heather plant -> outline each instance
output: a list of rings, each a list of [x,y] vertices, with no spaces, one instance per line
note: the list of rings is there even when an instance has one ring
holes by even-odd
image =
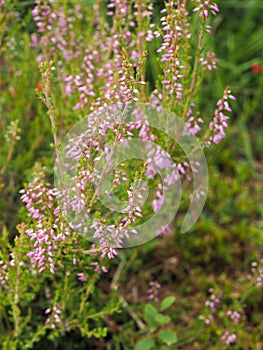
[[[262,263],[255,261],[251,263],[251,270],[249,275],[245,278],[239,281],[239,292],[235,291],[232,287],[228,286],[224,292],[215,291],[213,288],[209,288],[207,300],[205,301],[205,305],[199,318],[204,324],[200,336],[199,341],[202,339],[212,345],[216,348],[228,349],[232,348],[236,349],[249,347],[252,342],[258,347],[257,335],[254,339],[250,336],[243,333],[247,327],[248,315],[247,317],[246,309],[251,302],[251,297],[253,294],[253,301],[255,305],[259,301],[258,297],[262,292]]]
[[[177,319],[176,313],[180,310],[179,302],[173,294],[164,298],[160,298],[161,285],[156,280],[149,283],[147,302],[142,311],[136,315],[136,319],[134,319],[138,325],[140,337],[136,344],[136,349],[157,349],[161,348],[166,349],[178,349],[182,348],[191,349],[202,349],[206,346],[212,349],[243,349],[250,348],[252,343],[259,350],[261,346],[260,321],[253,309],[257,310],[262,302],[262,263],[260,260],[251,262],[250,270],[245,277],[241,276],[233,286],[232,281],[226,280],[219,287],[216,283],[206,291],[206,298],[202,295],[203,304],[199,305],[199,314],[195,315],[181,330],[175,320]],[[117,334],[114,344],[117,348],[122,345],[129,349],[134,348],[134,344],[121,334],[118,341]],[[253,321],[253,325],[250,324],[250,317],[254,317]],[[125,328],[122,332],[128,332]],[[125,343],[121,340],[125,338]],[[185,318],[189,319],[188,314]]]
[[[80,156],[85,168],[94,168],[101,158],[97,153],[111,157],[109,150],[109,137],[124,143],[124,136],[131,138],[136,135],[135,131],[138,130],[138,135],[143,141],[147,140],[154,141],[156,137],[150,127],[137,118],[120,130],[109,119],[101,117],[101,111],[111,105],[140,101],[149,103],[156,111],[161,112],[167,104],[169,111],[175,111],[185,123],[184,132],[195,137],[201,130],[200,125],[204,123],[203,119],[195,116],[195,92],[201,84],[206,71],[210,71],[216,68],[216,60],[213,53],[206,49],[206,36],[211,35],[211,29],[207,22],[209,12],[215,15],[219,8],[213,3],[200,4],[193,9],[200,16],[199,35],[197,47],[191,42],[192,35],[189,20],[190,16],[185,3],[175,4],[171,2],[166,4],[166,8],[162,10],[161,27],[154,30],[155,24],[150,22],[153,8],[150,3],[138,4],[122,4],[121,12],[113,2],[107,5],[108,10],[108,16],[113,16],[113,28],[106,23],[101,24],[100,12],[94,11],[98,25],[91,37],[96,38],[92,52],[88,54],[91,47],[74,52],[69,49],[74,33],[74,20],[83,20],[83,16],[79,14],[79,4],[74,10],[71,6],[56,10],[56,5],[38,2],[33,11],[40,37],[37,44],[43,52],[37,57],[39,61],[53,59],[53,65],[41,62],[41,68],[44,87],[41,97],[48,109],[54,136],[54,144],[60,174],[61,170],[57,130],[60,121],[54,118],[60,114],[51,103],[51,71],[57,71],[57,76],[53,83],[58,85],[61,80],[66,83],[65,97],[70,96],[77,92],[79,103],[70,106],[68,99],[68,108],[75,110],[83,109],[86,113],[92,111],[88,124],[94,123],[93,131],[94,135],[85,143],[81,140],[81,150],[76,148],[76,140],[73,140],[73,152],[68,152],[67,156],[79,161]],[[208,131],[197,139],[206,147],[218,142],[224,137],[228,118],[227,113],[232,111],[227,100],[234,98],[226,88],[222,98],[218,101],[213,120],[209,123]],[[157,88],[147,97],[145,74],[145,58],[147,54],[147,43],[153,41],[155,37],[162,40],[160,47],[157,51],[160,55],[159,62],[162,74],[155,83]],[[96,199],[97,191],[85,190],[87,180],[93,185],[101,175],[96,168],[97,174],[92,174],[91,170],[81,170],[81,177],[76,184],[79,193],[71,192],[70,196],[83,206],[89,203],[89,212]],[[166,181],[174,183],[178,177],[191,180],[190,165],[182,156],[181,161],[174,165],[174,171]],[[126,228],[129,223],[137,221],[130,210],[128,218],[122,217],[119,227],[109,226],[105,229],[113,237],[113,230],[121,231],[124,235],[128,234]],[[78,84],[72,77],[67,75],[68,64],[73,59],[84,71],[77,74]],[[160,191],[164,189],[163,184],[158,183],[157,197],[152,203],[154,212],[158,210],[163,202],[163,196]],[[115,170],[117,178],[112,182],[118,185],[127,181],[127,170]],[[105,236],[106,232],[101,223],[97,222],[92,228],[95,228],[94,237]],[[163,168],[167,162],[166,156],[158,151],[155,156]],[[145,175],[149,178],[155,177],[156,173],[148,163]],[[137,204],[134,212],[138,217],[143,216]],[[194,63],[189,55],[190,49],[196,52]],[[84,76],[89,85],[85,87],[79,78]],[[54,45],[57,38],[61,38],[56,51]],[[196,197],[204,196],[204,191],[200,190]],[[67,195],[62,191],[61,197],[67,201]],[[82,48],[81,37],[75,39]],[[170,143],[168,150],[173,149],[175,145]],[[105,86],[111,90],[110,95],[105,90]],[[72,23],[67,27],[67,18]],[[196,161],[195,166],[200,166],[200,162]],[[70,211],[74,211],[72,201]],[[115,136],[109,133],[110,128]],[[80,150],[86,159],[79,154]],[[56,59],[60,63],[56,67]],[[106,245],[101,240],[99,244]],[[102,73],[106,69],[108,74]],[[125,39],[125,48],[122,44]],[[194,168],[194,173],[199,171]],[[123,179],[119,178],[122,173]]]
[[[112,315],[126,309],[132,320],[145,327],[133,342],[125,344],[126,348],[174,348],[178,337],[172,317],[163,314],[174,302],[174,296],[158,300],[159,283],[153,282],[150,287],[148,300],[155,299],[144,307],[145,326],[113,285],[110,292],[102,290],[102,281],[105,275],[112,279],[112,270],[119,261],[120,248],[127,247],[134,238],[137,245],[162,232],[166,233],[174,227],[173,221],[158,230],[154,227],[144,240],[135,240],[139,235],[136,226],[142,225],[162,209],[166,199],[165,194],[181,183],[186,194],[183,205],[191,204],[196,208],[205,201],[206,187],[190,193],[194,180],[203,170],[199,159],[192,160],[191,146],[196,145],[202,150],[218,145],[225,137],[231,110],[229,101],[235,99],[228,87],[218,91],[212,114],[203,113],[203,88],[209,75],[214,76],[218,63],[211,44],[213,32],[212,20],[220,10],[213,1],[166,1],[160,15],[156,15],[155,4],[150,1],[98,1],[88,4],[83,2],[35,0],[30,15],[22,20],[8,1],[0,1],[1,15],[1,57],[8,73],[15,71],[15,75],[7,74],[6,80],[10,87],[4,101],[23,93],[26,109],[22,111],[10,103],[3,107],[3,115],[9,116],[0,173],[1,189],[6,191],[6,171],[12,160],[26,159],[27,170],[23,174],[23,178],[15,183],[20,185],[19,197],[24,206],[20,209],[20,221],[14,241],[9,242],[7,220],[3,219],[2,247],[0,266],[1,302],[1,340],[3,349],[35,348],[44,342],[56,344],[59,339],[75,332],[83,338],[105,338],[110,327]],[[217,324],[224,324],[217,344],[232,345],[238,340],[238,327],[243,328],[243,303],[225,311]],[[112,163],[113,156],[136,138],[147,159]],[[34,89],[24,85],[23,74],[19,69],[20,62],[30,58]],[[33,165],[31,159],[19,157],[19,149],[21,142],[31,155],[37,147],[41,160]],[[30,33],[21,33],[13,40],[10,30],[17,27],[16,20],[22,28],[29,21],[36,28]],[[191,141],[188,148],[180,147],[181,134]],[[174,136],[166,133],[170,125],[174,125]],[[159,124],[151,125],[152,116],[158,116]],[[204,340],[213,343],[208,338],[214,330],[208,330]],[[157,169],[166,169],[165,177],[159,174]],[[257,280],[262,281],[262,272],[259,268]],[[213,312],[211,299],[206,306]],[[115,210],[118,203],[122,203],[121,210]],[[36,135],[34,143],[26,143]],[[13,15],[16,23],[9,22]],[[57,176],[54,184],[53,173]],[[34,135],[33,129],[39,129]]]

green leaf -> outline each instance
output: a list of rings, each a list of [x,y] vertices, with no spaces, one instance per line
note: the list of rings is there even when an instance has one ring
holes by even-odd
[[[177,343],[177,335],[175,331],[167,330],[161,330],[158,334],[158,339],[163,342],[169,345]]]
[[[155,307],[154,308],[151,304],[147,304],[145,307],[144,312],[145,319],[147,322],[150,328],[150,332],[154,332],[157,328],[156,321],[156,317],[158,316],[158,312]]]
[[[140,340],[137,344],[135,348],[135,350],[148,350],[152,349],[155,344],[155,342],[153,338],[147,338]]]
[[[162,315],[163,314],[158,314],[155,316],[155,320],[160,326],[161,324],[161,326],[166,324],[170,322],[171,320],[172,319],[168,316]]]
[[[175,296],[170,296],[166,297],[162,302],[161,305],[160,310],[163,311],[167,309],[174,303],[176,299]]]

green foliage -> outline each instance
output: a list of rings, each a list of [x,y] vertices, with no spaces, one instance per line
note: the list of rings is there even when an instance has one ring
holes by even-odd
[[[155,344],[155,342],[153,338],[145,338],[143,339],[137,343],[137,344],[135,348],[135,350],[148,350],[153,349],[153,348]]]
[[[160,311],[163,311],[167,309],[174,303],[176,299],[175,296],[168,296],[170,297],[166,297],[162,302],[160,307]]]
[[[151,333],[156,331],[157,327],[157,321],[156,319],[159,315],[155,307],[150,304],[145,305],[144,314],[145,319],[147,322],[149,326],[149,329]]]
[[[7,232],[3,233],[1,240],[2,247],[9,247],[1,251],[0,257],[2,266],[6,265],[9,267],[6,274],[6,282],[0,294],[1,308],[1,317],[0,322],[1,326],[0,338],[3,349],[14,349],[18,348],[25,349],[35,349],[36,343],[41,342],[45,345],[45,339],[55,342],[61,335],[71,331],[79,330],[83,338],[98,338],[105,337],[107,333],[107,328],[104,322],[105,317],[120,311],[119,303],[109,300],[106,306],[99,306],[96,296],[98,294],[96,284],[98,279],[98,275],[90,273],[90,279],[82,286],[72,274],[73,270],[70,275],[65,267],[72,263],[72,259],[68,256],[63,256],[63,264],[57,274],[55,285],[50,285],[50,277],[48,273],[41,276],[34,274],[30,270],[28,259],[23,258],[28,250],[28,241],[24,232],[25,227],[23,225],[18,228],[20,235],[15,238],[14,249],[7,242]],[[46,316],[45,311],[51,305],[57,305],[61,312],[60,317],[64,319],[63,323],[56,323],[55,310]],[[8,316],[8,333],[3,332],[4,326]],[[9,255],[8,249],[12,249],[12,261],[7,260]],[[46,322],[49,316],[50,322]],[[85,262],[88,263],[88,256]],[[49,301],[47,304],[47,297]]]
[[[177,340],[177,337],[176,332],[169,330],[161,330],[158,334],[158,340],[168,345],[175,344],[176,344]]]
[[[136,349],[143,349],[143,346],[149,346],[149,349],[165,349],[165,345],[169,346],[168,348],[177,343],[177,333],[176,331],[164,328],[164,326],[168,326],[172,321],[171,317],[162,313],[164,311],[170,308],[175,301],[175,297],[171,295],[167,297],[161,302],[159,311],[153,304],[147,303],[144,308],[144,318],[148,326],[146,333],[147,334],[151,333],[151,337],[145,338],[136,343]]]

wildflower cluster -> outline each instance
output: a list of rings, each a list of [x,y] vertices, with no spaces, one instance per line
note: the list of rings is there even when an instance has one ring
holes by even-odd
[[[37,32],[43,34],[42,37],[33,32],[31,39],[33,47],[42,49],[43,51],[38,58],[39,62],[43,60],[47,60],[50,58],[55,56],[59,58],[63,57],[68,62],[79,57],[83,49],[83,38],[80,34],[79,37],[74,29],[74,22],[77,20],[81,21],[83,17],[81,6],[77,5],[72,8],[69,8],[66,13],[59,5],[54,8],[56,1],[50,1],[49,5],[47,1],[35,0],[35,6],[32,12],[32,14],[37,26]]]
[[[199,318],[204,321],[206,325],[207,329],[213,330],[214,328],[218,328],[218,334],[221,334],[220,339],[218,339],[218,343],[222,346],[223,343],[227,348],[232,345],[238,341],[238,332],[242,327],[243,319],[242,315],[244,314],[241,303],[238,301],[234,301],[231,309],[229,305],[225,305],[224,296],[222,295],[215,295],[213,288],[209,288],[209,294],[210,292],[209,299],[205,303],[206,311]]]
[[[194,174],[199,172],[200,161],[188,162],[186,155],[178,157],[175,144],[169,144],[151,128],[141,109],[134,109],[132,121],[124,123],[118,112],[130,102],[149,102],[149,107],[160,113],[166,109],[176,113],[185,122],[183,132],[198,139],[201,145],[207,146],[219,142],[224,137],[228,119],[226,112],[232,112],[227,99],[234,99],[229,89],[225,90],[223,98],[218,101],[213,120],[209,125],[209,133],[205,132],[205,117],[199,112],[195,96],[197,88],[202,83],[206,72],[216,69],[217,61],[214,53],[208,50],[204,44],[205,35],[211,35],[211,29],[207,31],[206,22],[209,14],[215,15],[219,8],[211,1],[195,1],[194,10],[188,1],[166,2],[161,14],[160,24],[152,23],[154,7],[151,1],[112,1],[107,4],[107,15],[111,18],[112,26],[102,18],[101,3],[94,3],[92,15],[79,4],[61,8],[56,0],[48,2],[36,0],[32,14],[39,30],[32,37],[32,44],[40,50],[39,62],[52,58],[57,82],[61,83],[67,108],[92,112],[84,127],[85,131],[67,139],[67,144],[62,146],[62,159],[66,168],[62,171],[59,157],[56,171],[62,173],[57,189],[37,178],[24,190],[21,199],[25,203],[33,223],[26,231],[32,243],[32,251],[27,254],[40,272],[48,269],[53,274],[55,270],[54,256],[60,243],[65,241],[75,232],[81,233],[100,247],[101,259],[117,257],[118,252],[114,247],[120,247],[133,235],[137,236],[136,224],[143,222],[145,213],[142,209],[143,204],[147,216],[157,213],[163,208],[166,193],[181,180],[192,181]],[[145,145],[146,162],[139,172],[141,177],[136,180],[147,180],[155,190],[150,201],[145,201],[146,187],[134,188],[129,164],[112,165],[118,142],[125,148],[134,138],[139,138]],[[157,46],[156,53],[160,65],[161,73],[154,83],[154,90],[148,94],[145,64],[147,58],[149,45],[153,40]],[[88,17],[95,24],[91,29],[93,40],[87,45],[85,38],[75,28],[84,26]],[[197,11],[200,18],[198,44],[193,46],[191,38],[196,29],[191,22],[191,17]],[[105,206],[115,211],[116,199],[112,192],[116,190],[121,199],[128,198],[125,205],[113,215],[106,213]],[[101,187],[111,172],[113,176],[112,187],[107,183],[105,192]],[[190,200],[200,200],[205,192],[201,190],[191,195]],[[153,147],[148,143],[159,142],[169,148]],[[196,56],[194,62],[189,55],[190,50],[195,50]],[[159,170],[166,170],[160,182]],[[52,110],[52,128],[56,126]],[[44,101],[50,101],[51,96],[45,96]],[[85,280],[85,275],[79,275],[79,279]],[[75,70],[70,69],[74,60]],[[119,106],[117,113],[112,106]],[[48,77],[51,86],[51,70]],[[97,269],[106,268],[97,264]],[[41,62],[43,78],[45,73]],[[103,203],[99,203],[99,198],[103,198]],[[47,108],[52,108],[49,102]]]
[[[205,58],[203,57],[200,58],[200,61],[202,65],[206,67],[209,71],[212,71],[213,69],[217,70],[217,67],[218,61],[215,56],[215,53],[208,51]]]
[[[223,336],[222,335],[222,340],[224,340],[227,346],[229,346],[235,343],[235,342],[237,338],[236,334],[232,333],[231,335],[229,332],[225,332]]]
[[[149,283],[148,294],[147,300],[153,300],[157,302],[159,301],[159,294],[161,286],[157,281],[152,281]]]
[[[112,158],[118,141],[125,147],[131,139],[138,137],[144,142],[156,142],[160,136],[154,132],[142,115],[142,111],[133,111],[138,114],[131,123],[116,125],[117,113],[108,108],[113,105],[124,106],[123,103],[136,102],[149,102],[149,106],[160,113],[164,108],[176,112],[185,122],[184,133],[198,138],[200,143],[206,146],[219,142],[225,135],[228,117],[223,113],[232,112],[227,99],[234,99],[229,89],[225,90],[223,98],[218,101],[213,120],[209,123],[210,134],[204,133],[205,119],[199,112],[195,99],[196,86],[201,84],[206,72],[216,69],[217,61],[213,52],[203,48],[204,37],[212,32],[205,26],[209,14],[215,15],[218,11],[218,7],[210,1],[195,1],[196,8],[191,8],[187,1],[167,2],[161,13],[160,26],[152,23],[153,5],[151,1],[112,1],[107,4],[107,16],[111,17],[112,26],[103,20],[100,11],[100,3],[94,3],[92,20],[95,26],[91,29],[93,38],[88,46],[83,36],[77,34],[76,26],[85,24],[89,14],[78,4],[63,8],[55,1],[45,2],[36,0],[32,14],[37,25],[38,33],[32,36],[32,44],[40,50],[39,61],[52,59],[69,108],[75,110],[82,109],[87,112],[93,111],[85,126],[85,132],[68,140],[62,157],[69,177],[61,181],[73,181],[74,187],[62,186],[57,190],[37,177],[23,192],[22,198],[35,224],[26,231],[32,242],[32,251],[28,253],[32,263],[37,264],[40,273],[47,268],[54,274],[54,255],[60,242],[64,242],[75,232],[80,232],[100,246],[101,259],[107,256],[112,260],[118,253],[112,246],[122,247],[124,241],[138,232],[133,227],[137,221],[142,222],[144,215],[140,202],[146,189],[141,187],[139,191],[133,187],[128,167],[123,165],[114,168],[112,188],[108,187],[103,195],[103,204],[113,209],[115,198],[111,193],[115,189],[124,198],[123,193],[127,195],[129,201],[120,211],[121,217],[102,215],[105,210],[97,201],[102,194],[100,188],[110,171],[101,167],[102,162],[112,166]],[[174,144],[166,150],[159,147],[146,147],[147,162],[139,180],[146,179],[157,189],[150,202],[145,204],[148,212],[157,213],[163,206],[166,193],[179,181],[185,179],[192,182],[194,172],[198,174],[200,162],[190,163],[185,156],[175,159]],[[147,84],[145,72],[145,62],[149,43],[155,40],[159,47],[156,52],[163,73],[156,79],[154,91],[147,95]],[[200,17],[199,42],[194,49],[191,43],[192,33],[195,29],[191,22],[192,13],[198,12]],[[194,64],[189,57],[189,51],[196,49],[196,57]],[[202,198],[203,190],[192,195],[191,200]],[[157,169],[165,169],[166,173],[161,182]],[[69,68],[73,60],[77,67],[74,73]],[[61,218],[70,218],[68,224]],[[79,275],[80,279],[85,280],[85,276]],[[115,120],[111,120],[113,111]],[[93,214],[97,219],[90,219]],[[56,165],[61,173],[60,165]]]
[[[54,256],[56,251],[58,250],[61,243],[66,241],[66,237],[70,235],[70,231],[60,216],[60,209],[56,203],[56,199],[58,192],[56,189],[52,188],[50,183],[46,183],[41,175],[35,177],[31,183],[24,189],[20,191],[22,194],[21,199],[26,205],[29,214],[34,221],[34,225],[26,230],[26,233],[30,238],[32,250],[27,254],[30,258],[31,263],[37,266],[38,272],[42,272],[47,269],[53,274],[55,273]]]
[[[6,271],[8,267],[6,263],[2,260],[0,260],[0,285],[5,285],[8,280],[8,276]]]
[[[62,322],[61,317],[61,310],[55,305],[54,304],[52,311],[51,309],[47,309],[45,310],[45,314],[50,314],[50,315],[46,320],[46,324],[50,324],[51,325],[51,329],[56,329],[57,325],[61,323]]]
[[[210,13],[214,15],[216,15],[219,11],[218,5],[215,3],[209,0],[192,0],[196,5],[196,6],[193,11],[198,13],[200,17],[203,17],[206,21]]]
[[[233,112],[229,105],[229,101],[230,99],[235,100],[235,96],[231,95],[231,91],[227,88],[224,92],[223,98],[218,101],[217,104],[217,108],[214,113],[214,118],[212,122],[210,122],[209,127],[212,133],[212,135],[207,143],[208,145],[212,142],[216,144],[218,144],[225,136],[225,130],[228,126],[228,122],[229,116],[224,113],[229,113]]]
[[[263,260],[260,262],[253,262],[251,263],[252,271],[253,275],[256,276],[256,286],[258,287],[262,287],[263,285]]]

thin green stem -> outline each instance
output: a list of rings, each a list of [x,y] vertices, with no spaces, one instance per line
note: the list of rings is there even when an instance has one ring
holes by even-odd
[[[183,113],[182,118],[184,120],[188,111],[189,106],[192,99],[195,94],[195,90],[196,80],[198,75],[198,71],[199,61],[201,54],[203,44],[204,28],[202,27],[199,32],[198,44],[197,53],[196,53],[194,65],[193,70],[191,81],[188,93],[187,99],[185,104]]]

